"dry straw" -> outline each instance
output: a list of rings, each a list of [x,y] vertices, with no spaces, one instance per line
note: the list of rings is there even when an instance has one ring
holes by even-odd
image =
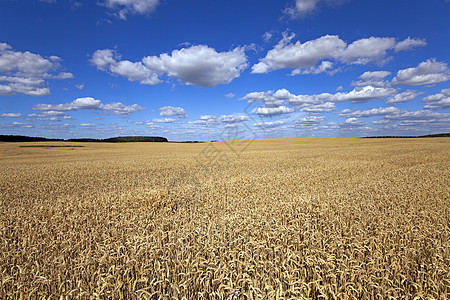
[[[449,267],[450,209],[449,190],[450,140],[443,138],[430,139],[398,140],[313,139],[256,141],[234,160],[208,168],[199,165],[195,159],[206,144],[88,144],[83,148],[20,148],[15,144],[0,144],[0,299],[317,299],[447,299],[450,295]],[[219,141],[214,145],[229,155],[234,155],[227,146]]]

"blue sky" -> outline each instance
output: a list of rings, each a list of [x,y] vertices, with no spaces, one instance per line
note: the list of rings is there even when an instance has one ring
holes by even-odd
[[[13,134],[62,138],[94,137],[99,138],[128,135],[164,136],[171,140],[210,140],[252,138],[316,137],[354,137],[380,135],[418,135],[450,131],[450,17],[450,2],[445,0],[376,0],[257,0],[236,1],[114,0],[85,1],[77,0],[0,0],[0,134]]]

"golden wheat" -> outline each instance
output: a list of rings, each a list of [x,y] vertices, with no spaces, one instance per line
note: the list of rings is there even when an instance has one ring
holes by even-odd
[[[450,295],[449,267],[450,223],[450,140],[445,138],[428,139],[298,139],[254,141],[241,153],[225,142],[201,144],[142,143],[126,144],[84,144],[85,148],[19,148],[18,144],[0,143],[0,299],[69,299],[73,298],[156,299],[346,299],[356,298],[377,299],[448,299]]]

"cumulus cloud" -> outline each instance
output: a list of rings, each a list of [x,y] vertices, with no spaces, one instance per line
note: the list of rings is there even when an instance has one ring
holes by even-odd
[[[322,113],[329,112],[336,110],[336,107],[334,103],[330,102],[324,102],[326,103],[318,104],[305,104],[298,107],[299,110],[306,113],[313,115]]]
[[[152,13],[156,8],[160,2],[159,0],[106,0],[104,4],[109,8],[117,11],[117,16],[122,19],[126,20],[128,14],[139,14],[144,15]]]
[[[241,115],[221,115],[217,120],[222,123],[229,124],[241,123],[242,122],[248,121],[251,119],[247,116]]]
[[[301,129],[310,129],[319,125],[323,122],[326,118],[322,116],[318,117],[319,116],[308,116],[294,121],[293,126],[294,128]]]
[[[301,69],[313,67],[320,61],[326,58],[338,58],[345,49],[346,43],[337,36],[333,35],[327,35],[314,40],[308,41],[302,44],[299,40],[294,44],[290,42],[295,36],[295,34],[288,35],[287,33],[283,33],[283,38],[272,50],[268,51],[266,57],[260,60],[260,62],[252,67],[252,73],[267,73],[274,70],[285,68]]]
[[[143,62],[147,68],[161,74],[166,72],[168,76],[176,78],[185,84],[206,87],[213,87],[222,84],[228,83],[240,75],[247,66],[247,58],[243,48],[239,47],[227,52],[217,52],[216,50],[205,45],[193,46],[179,50],[174,50],[171,54],[163,53],[159,57],[153,56],[144,57]]]
[[[179,107],[166,106],[164,107],[159,108],[160,112],[160,116],[174,116],[180,118],[187,118],[187,116],[186,112],[183,108]]]
[[[385,71],[374,71],[372,72],[366,72],[362,74],[359,78],[360,78],[360,80],[356,82],[352,82],[352,85],[357,86],[364,86],[369,85],[374,86],[383,87],[389,84],[389,82],[384,80],[387,76],[391,74],[391,72]]]
[[[54,111],[51,110],[47,111],[43,111],[40,113],[35,113],[29,114],[27,115],[28,119],[26,120],[32,120],[51,121],[58,121],[62,120],[59,118],[68,119],[73,119],[72,117],[61,111]],[[33,118],[34,119],[29,119],[29,118]]]
[[[299,69],[294,69],[291,73],[292,76],[300,74],[314,74],[327,73],[331,75],[338,71],[336,70],[335,70],[331,72],[329,70],[333,68],[334,64],[332,62],[328,61],[322,61],[320,65],[308,68],[303,70]]]
[[[0,128],[34,128],[34,125],[29,123],[15,122],[11,123],[4,123],[0,124]]]
[[[11,46],[5,43],[0,43],[0,95],[5,96],[10,96],[19,93],[34,96],[46,96],[50,94],[50,90],[46,79],[64,79],[73,78],[73,74],[66,72],[56,72],[60,67],[60,58],[56,56],[52,56],[45,58],[38,54],[35,54],[28,51],[24,52],[14,51]]]
[[[82,90],[85,86],[84,84],[76,84],[75,86],[78,90]]]
[[[401,110],[395,107],[380,107],[362,111],[360,110],[353,111],[353,110],[348,109],[341,111],[340,116],[344,116],[348,118],[359,118],[363,117],[365,118],[377,116],[381,116],[392,115],[392,114],[400,112]]]
[[[279,121],[267,122],[258,122],[253,125],[261,128],[271,128],[278,127],[285,124],[285,121],[281,120],[277,120]]]
[[[374,61],[378,62],[382,65],[386,60],[386,50],[394,48],[396,41],[394,38],[389,38],[371,37],[369,38],[361,39],[356,41],[349,45],[347,47],[343,53],[341,60],[346,63],[357,64],[364,65]]]
[[[450,80],[450,70],[445,62],[438,62],[434,59],[430,59],[421,63],[415,68],[409,68],[398,71],[396,77],[391,81],[395,85],[416,86],[423,85],[436,84]]]
[[[22,114],[20,113],[2,113],[1,115],[0,113],[0,117],[3,118],[18,118],[22,116]]]
[[[140,111],[144,110],[144,108],[136,104],[131,105],[127,106],[123,104],[120,102],[112,102],[114,103],[104,104],[100,108],[105,111],[110,111],[114,114],[121,115],[129,115],[134,113]]]
[[[265,108],[266,107],[278,107],[284,104],[284,100],[288,99],[289,98],[291,94],[285,89],[281,89],[277,91],[275,95],[272,95],[274,91],[260,92],[252,92],[245,95],[244,97],[240,98],[240,100],[247,100],[249,104],[250,103],[255,103],[260,102],[264,103]]]
[[[95,51],[91,58],[91,62],[96,66],[98,70],[107,71],[114,75],[119,75],[126,78],[130,81],[138,81],[142,84],[149,85],[156,85],[161,83],[157,73],[153,72],[144,66],[142,62],[138,62],[134,63],[127,60],[120,60],[120,56],[114,50],[106,49]]]
[[[103,104],[100,100],[95,99],[91,97],[84,97],[82,98],[78,98],[73,101],[69,103],[59,104],[37,104],[32,107],[33,110],[48,111],[61,112],[66,111],[89,110],[95,110],[110,111],[114,114],[123,115],[129,115],[134,113],[146,109],[136,104],[128,106],[125,105],[120,102],[115,102],[107,104]]]
[[[386,101],[387,104],[393,104],[403,102],[408,102],[414,99],[420,95],[425,93],[414,90],[407,90],[403,92],[388,98]]]
[[[271,91],[263,92],[251,92],[240,99],[246,100],[250,103],[261,102],[265,103],[263,107],[255,108],[252,112],[262,116],[268,116],[286,113],[291,113],[295,109],[313,115],[329,112],[336,110],[336,103],[342,102],[363,103],[378,99],[381,99],[397,93],[396,89],[390,88],[367,86],[362,87],[357,87],[353,90],[349,92],[340,92],[333,94],[327,93],[308,95],[294,95],[285,89],[281,89],[275,92]],[[285,103],[295,108],[293,109],[284,106]]]
[[[422,47],[427,45],[426,41],[421,39],[413,39],[409,37],[408,38],[396,44],[394,48],[396,52],[409,50],[416,47]]]
[[[442,89],[440,93],[433,95],[428,96],[426,97],[422,100],[425,104],[424,108],[428,109],[437,110],[450,109],[450,89]]]
[[[328,6],[336,7],[342,5],[350,0],[328,0],[324,1],[318,0],[295,0],[295,6],[290,6],[285,9],[284,12],[287,16],[294,19],[297,18],[303,18],[308,16],[312,14],[317,11],[320,4],[324,3]]]
[[[342,128],[344,128],[361,127],[367,125],[367,122],[361,121],[354,117],[344,120],[346,121],[338,125]]]
[[[348,101],[352,103],[364,103],[372,100],[381,99],[392,95],[398,92],[393,88],[376,87],[368,85],[370,86],[359,87],[355,87],[355,89],[347,93],[339,92],[333,95],[330,99],[330,101],[335,102],[343,102]]]
[[[188,122],[188,124],[201,126],[206,127],[210,127],[217,126],[219,123],[218,117],[214,115],[201,115],[198,120]]]
[[[294,110],[295,109],[284,106],[281,106],[277,107],[257,107],[252,110],[252,113],[257,114],[261,117],[272,117],[277,115],[288,114],[294,112]]]
[[[303,112],[310,114],[317,114],[332,111],[336,109],[335,104],[331,102],[325,102],[323,101],[332,99],[333,95],[331,94],[325,93],[317,95],[295,95],[284,89],[280,89],[275,92],[274,91],[260,92],[256,92],[248,93],[239,100],[246,100],[250,103],[262,102],[265,105],[261,108],[255,108],[252,112],[261,115],[259,116],[272,115],[276,115],[276,113],[291,113],[294,109],[284,107],[285,103]]]
[[[230,98],[230,99],[235,97],[235,94],[233,93],[229,93],[225,95],[226,98]]]
[[[284,13],[292,18],[302,18],[310,14],[315,11],[319,2],[319,0],[296,0],[295,7],[289,7],[285,9]]]
[[[158,119],[153,119],[153,122],[158,123],[175,123],[179,121],[179,119],[171,118],[162,118]]]
[[[399,110],[391,114],[387,114],[384,119],[395,120],[429,120],[433,119],[438,120],[447,120],[447,122],[450,117],[450,113],[440,113],[434,112],[427,110],[420,110],[416,111],[410,110]]]
[[[175,78],[185,84],[206,87],[210,88],[218,85],[228,83],[240,75],[247,66],[247,58],[243,47],[238,47],[227,52],[217,52],[216,50],[205,45],[200,45],[174,50],[171,54],[165,53],[158,56],[149,56],[145,57],[139,62],[131,62],[127,60],[120,60],[120,56],[115,51],[108,49],[98,50],[94,52],[91,61],[100,70],[109,72],[114,75],[119,75],[126,78],[131,81],[138,81],[142,84],[155,85],[162,82],[158,77],[165,74],[170,77]]]
[[[283,37],[277,45],[272,49],[268,51],[265,57],[252,67],[252,73],[266,73],[283,68],[293,69],[291,75],[304,74],[316,74],[326,72],[333,75],[337,70],[332,70],[336,62],[344,64],[357,64],[364,65],[375,62],[381,65],[385,64],[390,59],[387,55],[387,51],[396,50],[397,52],[411,49],[415,46],[424,45],[424,40],[409,39],[399,42],[394,38],[384,37],[373,37],[360,39],[348,44],[336,35],[327,35],[302,43],[298,41],[294,43],[292,41],[296,35],[284,33]]]

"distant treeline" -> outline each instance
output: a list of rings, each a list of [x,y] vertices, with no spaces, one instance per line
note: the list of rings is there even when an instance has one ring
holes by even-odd
[[[450,133],[444,133],[440,134],[434,134],[418,136],[374,136],[362,137],[365,138],[420,138],[437,137],[450,137]]]
[[[34,137],[11,135],[0,135],[0,142],[33,142],[54,141],[58,141],[81,142],[107,142],[111,143],[130,142],[168,142],[167,138],[161,137],[154,137],[136,136],[132,136],[116,137],[104,139],[93,139],[89,138],[71,139],[63,140],[65,139],[55,139],[39,137]]]
[[[39,137],[18,136],[16,136],[18,135],[0,135],[0,141],[3,142],[32,142],[51,141],[65,141],[62,139],[55,139]]]

